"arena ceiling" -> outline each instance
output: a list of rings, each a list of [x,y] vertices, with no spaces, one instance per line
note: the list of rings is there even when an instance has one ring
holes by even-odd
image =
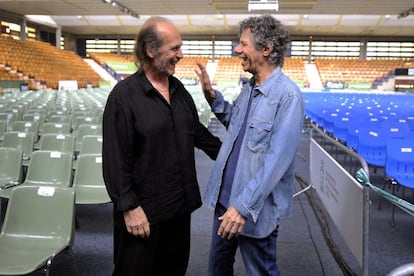
[[[183,36],[233,36],[237,33],[240,20],[251,15],[259,13],[249,12],[247,7],[248,1],[236,0],[117,0],[122,6],[139,15],[139,19],[125,13],[105,2],[110,0],[0,0],[0,9],[6,12],[22,15],[41,15],[42,20],[47,21],[50,26],[59,26],[63,32],[79,35],[135,35],[145,19],[152,15],[162,15],[170,18],[175,22]],[[288,27],[292,35],[357,36],[401,36],[414,37],[414,0],[279,0],[279,11],[271,13]],[[401,17],[402,12],[411,11],[407,16]],[[30,21],[35,21],[39,22],[39,18],[30,17]]]

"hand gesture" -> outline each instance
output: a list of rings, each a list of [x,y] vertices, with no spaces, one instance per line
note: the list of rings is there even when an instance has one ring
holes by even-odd
[[[198,77],[200,81],[201,86],[204,93],[205,97],[209,104],[211,104],[216,98],[216,94],[212,87],[209,76],[204,65],[203,66],[200,62],[196,62],[198,69],[194,69],[194,71]]]

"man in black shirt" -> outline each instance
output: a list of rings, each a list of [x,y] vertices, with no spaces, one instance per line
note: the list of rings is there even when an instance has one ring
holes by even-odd
[[[135,52],[139,68],[137,72],[117,84],[111,92],[105,108],[103,120],[103,173],[106,186],[114,206],[114,267],[113,275],[185,275],[189,257],[191,213],[201,206],[201,199],[195,171],[194,147],[201,148],[210,158],[216,158],[221,142],[215,137],[200,123],[195,105],[190,95],[181,82],[173,76],[177,62],[183,57],[181,49],[182,39],[175,26],[165,18],[154,17],[147,20],[136,37]]]

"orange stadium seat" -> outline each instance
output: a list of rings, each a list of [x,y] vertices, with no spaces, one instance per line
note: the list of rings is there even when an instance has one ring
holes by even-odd
[[[15,74],[19,73],[18,79],[29,81],[29,88],[35,88],[37,82],[44,81],[48,88],[57,89],[59,80],[78,80],[78,87],[86,87],[88,82],[90,82],[97,87],[101,78],[88,64],[84,62],[80,56],[71,51],[62,50],[48,43],[33,40],[19,41],[9,37],[4,36],[0,36],[0,58],[6,65],[10,67],[9,74],[6,78],[11,79],[10,73]]]

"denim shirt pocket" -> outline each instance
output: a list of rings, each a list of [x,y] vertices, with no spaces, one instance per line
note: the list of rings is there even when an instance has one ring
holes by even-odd
[[[273,122],[260,120],[253,118],[252,119],[249,124],[248,133],[248,139],[247,144],[249,149],[254,152],[263,152],[267,150],[269,146],[270,142],[271,132],[273,126]]]

